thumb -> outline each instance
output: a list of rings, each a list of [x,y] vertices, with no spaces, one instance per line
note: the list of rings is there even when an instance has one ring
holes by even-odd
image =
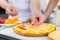
[[[41,24],[44,23],[44,20],[40,19],[39,23]]]

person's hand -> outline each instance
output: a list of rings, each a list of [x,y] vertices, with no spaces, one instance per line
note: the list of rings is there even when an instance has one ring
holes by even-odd
[[[32,19],[31,17],[32,24],[36,25],[40,25],[40,24],[44,23],[47,18],[46,16],[39,12],[36,12],[32,14]]]
[[[6,8],[6,12],[8,15],[15,16],[17,15],[17,12],[14,6],[10,4],[8,4]]]

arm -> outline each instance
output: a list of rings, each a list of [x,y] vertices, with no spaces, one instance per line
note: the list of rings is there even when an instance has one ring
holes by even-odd
[[[59,0],[50,0],[50,1],[44,13],[44,14],[47,18],[51,13],[55,7],[58,1]]]
[[[6,12],[8,15],[15,16],[17,15],[17,12],[15,8],[12,4],[8,3],[7,0],[0,0],[0,7],[1,7],[6,10]]]
[[[41,16],[40,9],[40,5],[39,0],[31,0],[30,5],[30,9],[32,17],[31,18],[31,23],[34,24],[38,24],[37,16],[40,20],[40,14]]]
[[[7,9],[6,8],[8,4],[9,3],[5,0],[0,0],[0,7],[2,7],[3,9]]]
[[[41,14],[40,9],[40,5],[39,0],[31,0],[30,6],[30,10],[32,14],[32,23],[35,24],[35,23],[38,24],[44,23],[44,22],[51,13],[54,8],[56,5],[58,0],[50,0],[50,1],[44,13],[45,14]],[[36,22],[36,17],[40,18],[39,19],[39,21],[37,20]],[[37,21],[38,21],[38,22],[37,23]]]
[[[31,0],[30,5],[30,11],[33,13],[37,13],[35,12],[40,11],[40,5],[39,0]]]

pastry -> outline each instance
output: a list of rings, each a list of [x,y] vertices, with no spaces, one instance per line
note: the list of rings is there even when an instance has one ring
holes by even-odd
[[[48,38],[49,36],[50,40],[60,40],[60,30],[56,31],[54,31],[50,33],[49,32]]]
[[[32,24],[26,23],[24,24],[20,24],[13,27],[14,32],[20,35],[31,36],[35,36],[33,37],[38,36],[42,36],[46,35],[51,32],[55,30],[56,28],[56,26],[52,24],[48,24],[46,23],[36,26],[37,25],[33,26]]]

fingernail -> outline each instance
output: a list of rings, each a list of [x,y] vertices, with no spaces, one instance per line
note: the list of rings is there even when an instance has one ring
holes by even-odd
[[[31,23],[34,24],[34,22]]]

